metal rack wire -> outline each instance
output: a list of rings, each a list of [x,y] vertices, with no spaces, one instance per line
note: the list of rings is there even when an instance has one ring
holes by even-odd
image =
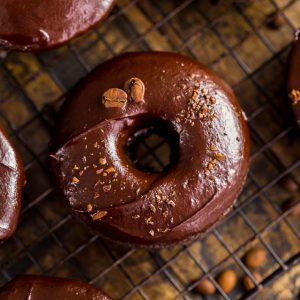
[[[120,0],[107,20],[99,27],[65,47],[49,52],[34,54],[0,52],[0,121],[9,131],[24,161],[28,183],[24,193],[24,204],[18,230],[14,236],[0,247],[0,283],[4,283],[19,273],[32,273],[80,278],[102,288],[117,299],[203,299],[192,290],[203,277],[208,277],[217,288],[217,295],[208,299],[292,299],[299,293],[300,262],[300,220],[289,216],[291,209],[284,211],[280,208],[291,195],[279,187],[280,180],[288,175],[299,187],[300,159],[300,145],[284,94],[284,76],[286,59],[294,32],[300,25],[300,0],[265,0],[248,3],[232,3],[220,0],[216,5],[209,1],[185,0],[156,1],[144,0]],[[174,51],[191,56],[207,64],[214,69],[233,86],[248,117],[252,143],[251,166],[247,182],[235,208],[223,222],[203,239],[189,245],[155,251],[150,251],[120,247],[102,239],[69,214],[62,198],[51,183],[47,163],[47,145],[57,110],[72,86],[99,63],[122,52],[136,50],[161,50]],[[247,294],[239,284],[231,294],[226,294],[215,281],[216,275],[226,267],[234,268],[239,276],[248,275],[257,286]],[[258,283],[243,261],[244,251],[259,243],[268,253],[266,265],[260,270],[264,280]],[[275,11],[279,12],[287,23],[275,32],[265,26],[266,16]],[[154,160],[159,160],[155,154],[163,144],[157,145],[145,144]]]

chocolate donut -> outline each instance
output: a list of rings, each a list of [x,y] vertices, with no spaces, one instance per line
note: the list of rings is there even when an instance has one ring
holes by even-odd
[[[300,44],[299,33],[297,33],[295,43],[292,51],[290,56],[289,63],[288,79],[287,81],[289,97],[291,99],[293,112],[294,112],[295,119],[298,125],[300,126]]]
[[[112,7],[115,0],[58,0],[44,1],[22,0],[1,0],[0,19],[0,46],[9,50],[32,51],[38,51],[56,47],[83,33],[101,21],[109,12]]]
[[[249,150],[249,137],[244,115],[230,87],[205,66],[187,57],[168,52],[143,52],[125,54],[102,64],[82,81],[65,102],[58,118],[52,143],[52,155],[51,163],[54,174],[73,212],[100,233],[113,240],[141,246],[159,247],[190,240],[205,232],[228,212],[241,190],[247,174]],[[174,142],[172,144],[178,154],[177,161],[164,173],[145,172],[136,167],[126,152],[128,144],[140,133],[154,126]]]
[[[21,206],[22,187],[24,186],[25,180],[23,172],[22,164],[12,145],[8,139],[7,135],[0,126],[0,241],[6,240],[8,238],[12,235],[16,228]]]
[[[111,299],[101,291],[83,282],[76,280],[42,276],[28,275],[21,275],[23,276],[18,276],[0,289],[0,300],[71,300],[108,300]]]

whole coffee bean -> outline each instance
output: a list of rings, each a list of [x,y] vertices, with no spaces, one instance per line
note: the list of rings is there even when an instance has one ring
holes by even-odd
[[[215,294],[216,290],[215,286],[213,284],[208,278],[203,278],[195,288],[195,291],[203,295],[211,295]]]
[[[130,99],[136,102],[140,102],[144,100],[145,88],[144,84],[141,79],[134,77],[135,78],[131,78],[125,82],[124,87],[124,89],[127,93]]]
[[[253,248],[248,251],[245,256],[245,263],[247,266],[248,267],[254,269],[258,268],[265,262],[266,256],[266,252],[264,249],[260,248]]]
[[[246,276],[245,276],[242,281],[245,289],[247,291],[253,290],[251,289],[255,288],[255,283],[252,281],[250,277]],[[253,277],[258,281],[256,282],[260,282],[262,281],[262,277],[259,273],[255,272],[252,273]]]
[[[105,107],[108,108],[121,108],[125,106],[127,102],[127,94],[124,90],[117,88],[111,88],[109,89],[103,93],[102,97],[102,101]]]
[[[234,289],[236,285],[237,281],[237,277],[236,273],[232,270],[224,270],[219,276],[217,280],[218,283],[225,293],[228,293]]]

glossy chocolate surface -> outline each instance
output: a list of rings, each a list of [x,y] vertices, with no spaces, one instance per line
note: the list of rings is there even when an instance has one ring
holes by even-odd
[[[109,300],[110,298],[104,294],[104,293],[88,284],[77,280],[41,276],[27,275],[21,275],[23,276],[18,276],[0,289],[0,300]]]
[[[94,26],[106,16],[112,7],[114,0],[53,0],[49,1],[27,0],[0,0],[0,46],[9,50],[32,51],[38,51],[56,47],[66,42]]]
[[[288,79],[288,92],[289,94],[292,90],[299,91],[299,95],[300,93],[300,41],[300,37],[298,33],[298,39],[294,44],[290,58],[289,64]],[[294,113],[295,119],[299,126],[300,126],[300,100],[296,101],[291,101],[292,103],[292,108]]]
[[[54,173],[62,190],[74,213],[95,229],[109,238],[131,244],[156,247],[170,245],[180,241],[188,240],[203,233],[225,215],[232,206],[242,188],[248,170],[249,141],[248,132],[244,116],[232,91],[227,84],[206,67],[192,59],[172,53],[160,52],[126,53],[101,65],[79,84],[62,107],[52,143],[52,148],[54,156],[51,160]],[[125,152],[125,147],[128,140],[136,131],[146,128],[152,123],[156,123],[157,118],[165,120],[173,131],[177,132],[179,139],[179,157],[172,169],[166,173],[148,173],[138,170],[129,159]],[[133,77],[141,78],[145,86],[145,97],[143,102],[128,102],[125,108],[105,108],[101,101],[101,95],[111,87],[122,88],[125,81]],[[200,111],[195,108],[195,102],[202,103]]]
[[[4,240],[8,238],[12,235],[16,228],[21,207],[22,189],[25,181],[23,171],[22,164],[15,151],[6,134],[0,126],[0,241]]]

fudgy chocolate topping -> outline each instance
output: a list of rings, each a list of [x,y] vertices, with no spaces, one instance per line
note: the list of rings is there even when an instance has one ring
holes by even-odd
[[[0,289],[0,300],[75,300],[110,300],[110,298],[101,291],[83,282],[76,280],[67,279],[51,277],[28,275],[21,275],[23,276],[18,276]]]
[[[297,36],[297,40],[296,40],[291,53],[289,62],[288,81],[288,91],[290,100],[291,100],[293,112],[294,112],[295,119],[299,126],[300,126],[300,46],[299,33]]]
[[[227,213],[233,204],[240,191],[246,176],[248,165],[249,143],[247,127],[243,114],[231,90],[227,84],[206,67],[192,59],[171,53],[157,52],[145,52],[143,53],[129,53],[113,59],[101,65],[80,83],[64,104],[58,119],[52,144],[54,156],[51,160],[55,175],[73,211],[94,228],[109,238],[133,244],[152,246],[163,246],[188,239],[204,232]],[[166,173],[149,173],[138,170],[126,155],[125,148],[127,141],[136,132],[162,120],[167,123],[171,131],[179,135],[179,157],[173,168]],[[129,101],[124,108],[105,108],[101,101],[101,95],[110,88],[121,88],[129,78],[139,78],[145,86],[144,100],[140,102]]]
[[[2,0],[0,12],[0,46],[10,50],[33,51],[45,50],[51,48],[56,47],[66,42],[94,26],[106,16],[112,7],[114,0],[54,0],[48,1],[26,0]]]
[[[23,171],[22,164],[8,138],[5,132],[0,128],[0,241],[4,240],[8,238],[12,235],[16,228],[21,207],[21,201],[22,189],[25,181]]]

